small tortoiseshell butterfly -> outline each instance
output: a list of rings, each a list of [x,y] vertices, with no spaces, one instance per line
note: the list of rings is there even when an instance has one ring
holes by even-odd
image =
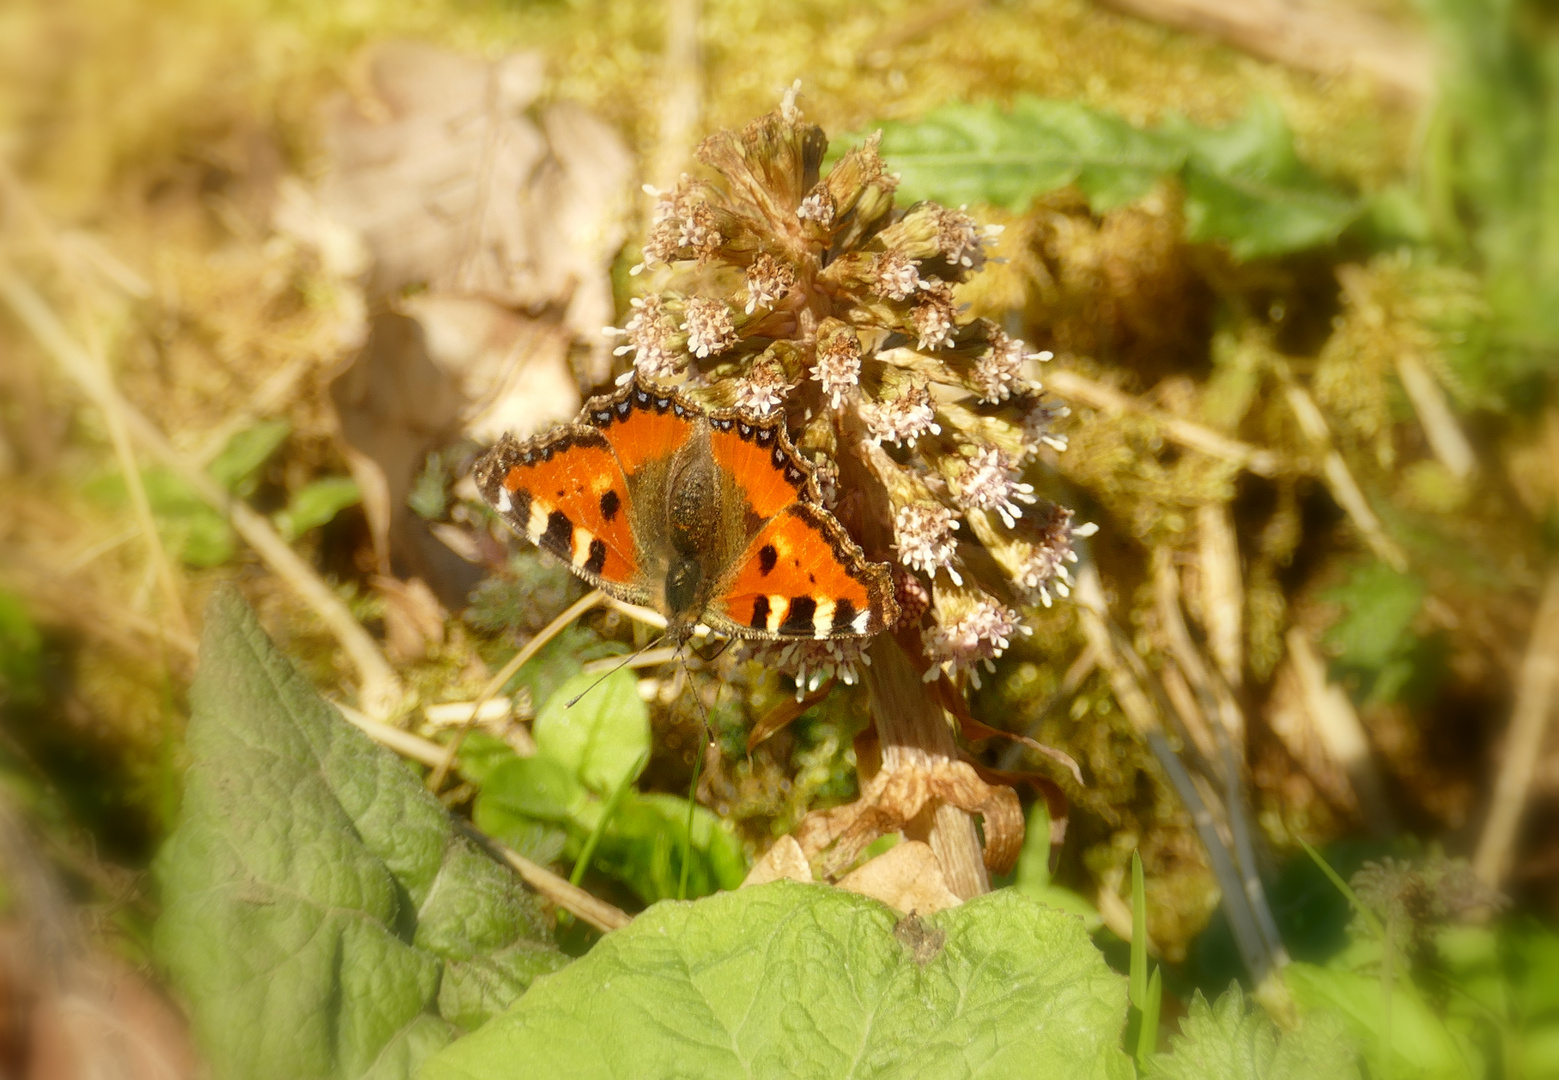
[[[567,563],[578,576],[616,598],[658,610],[668,618],[667,637],[681,644],[699,623],[729,636],[773,640],[870,636],[890,626],[897,613],[888,567],[870,562],[821,502],[812,468],[789,443],[781,416],[761,418],[743,411],[707,411],[676,391],[635,378],[618,392],[589,401],[577,421],[522,443],[506,435],[474,465],[474,476],[483,497],[517,532]]]

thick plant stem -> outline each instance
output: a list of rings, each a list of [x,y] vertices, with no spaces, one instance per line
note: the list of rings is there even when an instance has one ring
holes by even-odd
[[[883,770],[893,772],[912,769],[928,772],[937,760],[958,761],[957,747],[944,712],[901,647],[889,634],[879,635],[869,649],[871,664],[863,669],[881,749]],[[978,835],[971,815],[960,808],[939,801],[906,826],[906,837],[928,842],[941,865],[948,888],[963,900],[988,892],[990,888]]]

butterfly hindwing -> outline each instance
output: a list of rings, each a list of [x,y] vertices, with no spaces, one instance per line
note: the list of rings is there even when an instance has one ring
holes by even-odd
[[[870,563],[835,520],[818,506],[798,501],[772,517],[758,532],[710,608],[744,636],[768,638],[866,636],[883,630],[895,613],[890,579],[884,567]]]
[[[537,440],[520,443],[507,435],[477,463],[474,472],[482,497],[518,531],[544,550],[565,561],[581,577],[626,599],[640,599],[638,559],[628,516],[628,484],[610,444],[601,432],[587,425],[571,425]]]

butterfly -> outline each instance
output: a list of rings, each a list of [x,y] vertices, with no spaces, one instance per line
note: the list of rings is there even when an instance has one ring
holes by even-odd
[[[616,393],[589,400],[576,421],[524,442],[506,435],[474,464],[473,475],[484,499],[513,529],[567,564],[581,578],[619,600],[657,609],[668,619],[667,638],[681,645],[700,623],[727,636],[769,640],[861,638],[889,627],[898,614],[888,567],[870,562],[822,503],[812,466],[792,446],[779,415],[765,418],[740,410],[708,411],[675,390],[654,385],[637,375]]]

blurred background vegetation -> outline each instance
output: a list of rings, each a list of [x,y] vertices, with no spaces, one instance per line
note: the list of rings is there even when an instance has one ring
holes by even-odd
[[[1249,976],[1207,843],[1237,847],[1245,827],[1287,954],[1337,970],[1364,970],[1345,900],[1299,848],[1318,845],[1345,879],[1372,862],[1379,910],[1402,908],[1426,934],[1473,919],[1480,944],[1421,958],[1419,976],[1473,1000],[1456,1038],[1484,1045],[1547,1024],[1525,1076],[1557,1067],[1559,856],[1559,742],[1551,731],[1559,647],[1559,136],[1559,41],[1548,4],[1510,0],[1366,0],[1334,9],[1272,1],[1187,33],[1185,5],[1057,0],[635,3],[628,0],[361,0],[340,4],[13,0],[0,10],[0,766],[7,850],[3,897],[19,934],[17,866],[54,881],[92,945],[145,975],[158,898],[146,870],[177,813],[198,613],[218,583],[239,582],[274,638],[329,696],[435,745],[449,740],[449,712],[584,592],[562,568],[504,545],[462,479],[479,444],[505,425],[545,428],[610,378],[598,326],[624,320],[648,211],[636,185],[674,180],[699,137],[768,111],[797,77],[804,111],[843,146],[880,127],[902,203],[932,197],[1005,227],[993,262],[958,298],[1055,357],[1038,375],[1069,408],[1066,452],[1049,454],[1025,479],[1101,529],[1085,549],[1081,600],[1044,607],[971,698],[977,719],[1069,752],[1084,777],[1000,738],[970,744],[980,763],[1062,789],[1070,813],[1057,859],[1031,835],[1013,882],[1086,912],[1103,942],[1130,935],[1128,861],[1139,850],[1147,873],[1148,929],[1176,996]],[[549,773],[545,712],[592,662],[644,644],[648,630],[603,607],[551,638],[499,695],[504,707],[466,739],[446,801],[535,861],[567,870],[598,840],[585,884],[628,910],[678,893],[685,794],[701,761],[694,894],[728,886],[805,813],[855,796],[854,738],[868,725],[862,688],[839,685],[820,698],[731,651],[683,673],[651,668],[621,695],[631,796],[605,834],[595,828],[616,787]],[[509,231],[522,268],[495,285],[438,262],[484,193],[444,196],[430,157],[461,159],[454,88],[495,73],[511,113],[484,118],[538,161]],[[406,694],[385,711],[318,591],[367,631]],[[799,696],[805,711],[755,748],[747,733]],[[1470,860],[1482,888],[1453,903],[1448,857]],[[708,709],[715,750],[703,756],[695,694]],[[1186,796],[1217,811],[1201,834]]]

